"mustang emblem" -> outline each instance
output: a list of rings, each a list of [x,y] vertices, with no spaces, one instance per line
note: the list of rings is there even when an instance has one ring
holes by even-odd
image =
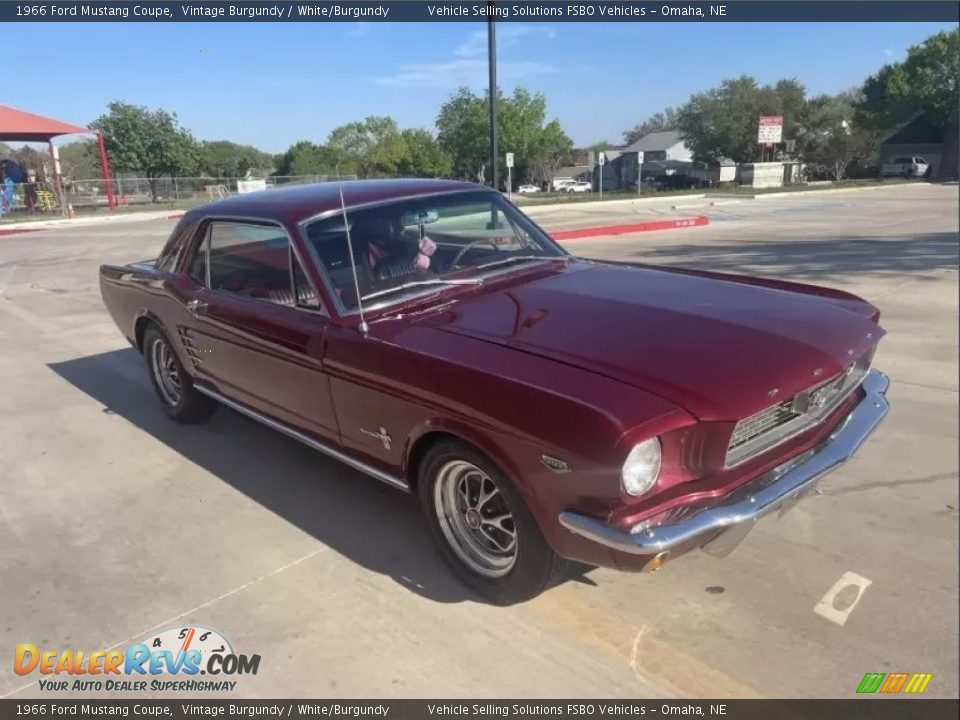
[[[376,432],[361,428],[360,432],[364,434],[377,439],[381,441],[385,450],[389,451],[391,448],[392,438],[382,425]]]

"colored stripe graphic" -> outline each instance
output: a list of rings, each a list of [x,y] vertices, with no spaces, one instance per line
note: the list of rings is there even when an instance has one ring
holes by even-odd
[[[903,692],[908,693],[923,693],[934,675],[931,673],[914,673],[904,689]]]
[[[904,686],[909,676],[909,673],[890,673],[878,692],[885,693],[898,693]]]
[[[877,692],[885,677],[885,673],[866,673],[856,691],[858,693],[869,693],[871,694]]]
[[[933,673],[910,673],[900,672],[898,673],[866,673],[857,688],[856,693],[863,694],[883,693],[888,694],[907,693],[918,694],[923,693],[933,677]]]

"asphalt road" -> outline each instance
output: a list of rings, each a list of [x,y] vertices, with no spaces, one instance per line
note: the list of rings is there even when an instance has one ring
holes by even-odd
[[[228,411],[197,427],[175,426],[161,414],[137,354],[128,348],[101,305],[95,270],[101,262],[123,263],[154,255],[173,223],[154,220],[72,228],[0,238],[0,655],[0,697],[44,697],[34,678],[15,675],[10,660],[16,643],[85,651],[123,647],[165,627],[195,623],[221,630],[240,652],[262,655],[259,674],[240,679],[233,697],[578,697],[851,697],[864,672],[933,672],[926,696],[958,696],[958,187],[953,185],[781,197],[713,206],[691,199],[680,212],[710,216],[709,227],[568,242],[575,254],[766,275],[851,289],[880,306],[887,331],[875,364],[891,376],[891,415],[854,460],[821,484],[822,495],[810,498],[780,520],[766,520],[725,560],[691,554],[650,577],[594,569],[521,606],[501,610],[480,603],[452,579],[433,551],[411,500]],[[538,221],[550,228],[625,222],[670,210],[672,202],[534,210]],[[822,602],[834,609],[830,619],[814,609]]]

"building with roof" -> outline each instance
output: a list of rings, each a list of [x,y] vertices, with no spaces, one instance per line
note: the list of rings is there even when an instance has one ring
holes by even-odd
[[[687,162],[692,161],[693,157],[692,151],[683,140],[679,131],[674,130],[649,133],[633,143],[621,149],[621,153],[626,154],[644,152],[644,161],[664,161],[669,160]]]
[[[636,187],[638,175],[638,153],[643,152],[643,175],[648,177],[660,171],[664,163],[672,167],[675,173],[677,167],[693,167],[693,153],[683,140],[678,130],[668,130],[658,132],[648,133],[633,143],[621,149],[617,161],[616,174],[619,180],[619,186],[623,188]],[[605,187],[607,183],[607,173],[604,177]]]
[[[924,113],[899,128],[882,142],[880,153],[880,165],[891,163],[898,157],[923,157],[930,165],[929,178],[958,177],[958,133],[955,125],[950,131]]]

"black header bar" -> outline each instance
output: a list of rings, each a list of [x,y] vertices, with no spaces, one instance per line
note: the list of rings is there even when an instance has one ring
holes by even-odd
[[[318,0],[299,2],[287,0],[259,0],[255,2],[213,2],[183,1],[121,2],[117,0],[65,1],[40,0],[33,1],[6,0],[0,3],[0,22],[428,22],[459,22],[486,21],[490,16],[487,1],[425,0]],[[955,1],[921,0],[737,0],[726,2],[567,2],[555,0],[529,1],[498,0],[493,17],[502,22],[893,22],[960,22],[960,4]]]

